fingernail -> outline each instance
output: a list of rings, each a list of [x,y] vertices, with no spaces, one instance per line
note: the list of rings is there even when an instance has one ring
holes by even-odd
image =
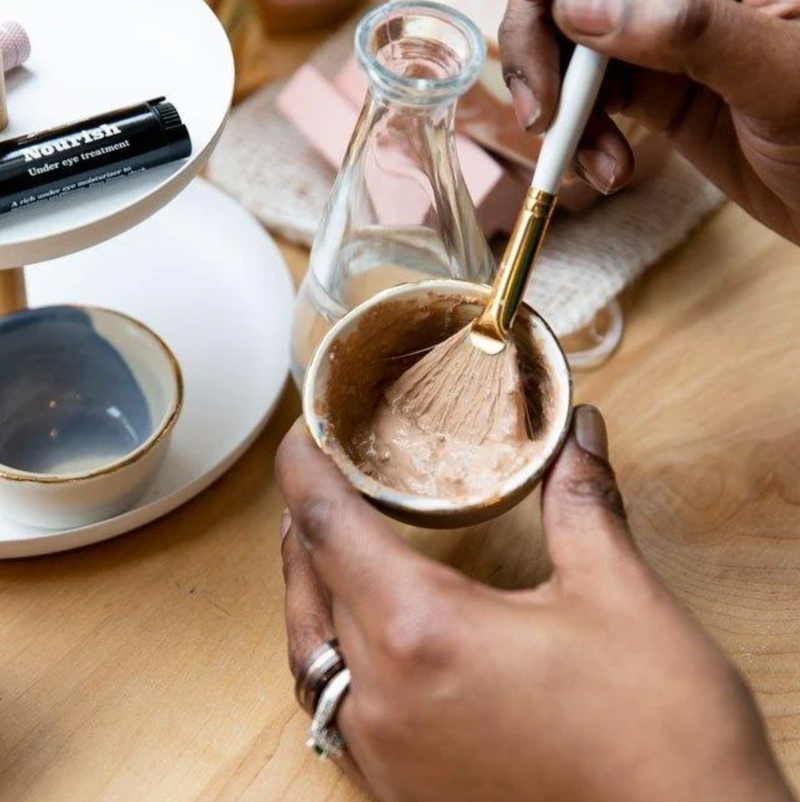
[[[512,95],[516,116],[521,127],[526,131],[532,128],[541,116],[541,105],[529,85],[521,77],[513,76],[508,81],[509,89]]]
[[[555,8],[557,16],[562,19],[577,32],[589,35],[601,35],[609,33],[617,28],[623,12],[623,0],[556,0]]]
[[[291,526],[292,522],[292,518],[291,513],[287,508],[282,515],[280,527],[281,543],[285,540],[289,533]]]
[[[608,460],[608,445],[606,428],[603,418],[597,409],[591,406],[579,406],[575,412],[575,436],[581,449],[603,460]]]
[[[618,165],[616,160],[606,152],[599,150],[583,150],[578,155],[577,160],[584,171],[584,175],[596,189],[604,194],[610,194],[616,187]]]

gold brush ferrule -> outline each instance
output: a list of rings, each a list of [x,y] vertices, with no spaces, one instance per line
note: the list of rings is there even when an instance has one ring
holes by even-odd
[[[540,251],[556,205],[556,195],[531,187],[527,194],[501,261],[489,301],[483,313],[473,324],[473,331],[499,341],[505,341],[512,328],[517,311],[525,292],[532,269]]]

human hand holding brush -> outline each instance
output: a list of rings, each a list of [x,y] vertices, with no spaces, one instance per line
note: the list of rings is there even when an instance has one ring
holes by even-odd
[[[548,129],[558,100],[563,50],[572,42],[584,45],[613,58],[600,98],[577,153],[577,169],[599,190],[608,192],[623,186],[633,170],[631,149],[607,114],[621,112],[668,136],[673,145],[746,211],[788,239],[800,244],[800,35],[800,0],[610,0],[510,0],[499,38],[503,66],[521,123],[534,134]]]
[[[509,592],[489,588],[416,553],[394,534],[384,518],[357,494],[300,423],[288,435],[277,457],[277,479],[289,505],[282,531],[289,659],[295,674],[321,642],[336,636],[353,678],[336,722],[348,742],[342,767],[379,802],[688,802],[694,800],[789,802],[792,798],[771,754],[755,704],[740,676],[643,562],[633,542],[607,452],[604,421],[594,408],[578,407],[569,439],[542,486],[542,521],[554,569],[551,579],[535,589]]]

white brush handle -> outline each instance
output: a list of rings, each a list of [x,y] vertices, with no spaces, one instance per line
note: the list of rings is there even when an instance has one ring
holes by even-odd
[[[575,151],[597,97],[609,58],[579,44],[575,49],[563,81],[558,106],[553,123],[545,134],[532,182],[534,188],[552,194],[557,194]]]

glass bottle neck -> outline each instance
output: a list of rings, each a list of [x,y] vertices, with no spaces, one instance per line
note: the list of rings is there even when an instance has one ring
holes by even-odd
[[[484,39],[473,23],[459,12],[436,3],[420,2],[400,2],[380,6],[364,18],[358,26],[355,41],[356,56],[368,79],[373,96],[381,102],[411,108],[450,106],[476,81],[483,64],[486,49]]]

